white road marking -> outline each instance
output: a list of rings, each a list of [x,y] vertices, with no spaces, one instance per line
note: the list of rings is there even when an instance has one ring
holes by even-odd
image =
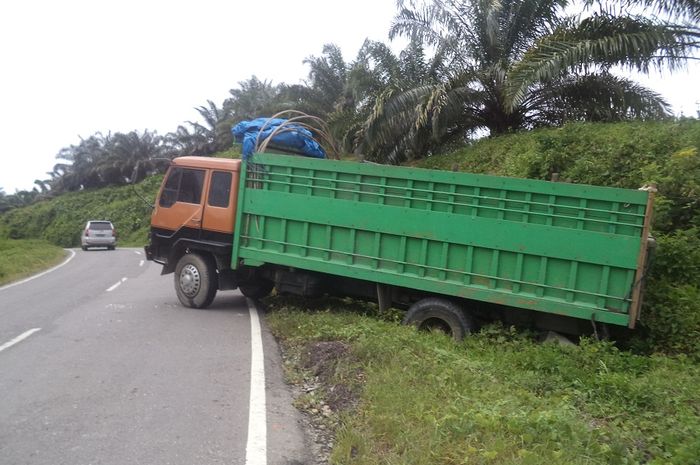
[[[138,255],[140,255],[143,253],[139,250],[135,250],[134,253]]]
[[[53,271],[67,264],[71,260],[76,256],[75,251],[68,249],[63,249],[69,251],[69,257],[64,260],[63,262],[56,266],[37,274],[23,280],[19,281],[0,287],[0,291],[10,288],[14,286],[19,285],[40,277]]]
[[[36,332],[40,331],[42,328],[34,328],[25,332],[4,344],[0,348],[0,352],[18,343],[27,338]]]
[[[142,266],[146,263],[145,262],[144,260],[140,260],[139,265],[139,267],[144,267]]]
[[[125,277],[124,276],[121,280],[110,287],[105,291],[110,292],[112,291],[122,284],[122,283],[126,281],[128,279]]]
[[[250,317],[251,331],[251,373],[248,434],[246,449],[246,465],[266,465],[267,461],[266,448],[266,409],[265,384],[264,357],[260,322],[256,305],[251,299],[247,299]]]

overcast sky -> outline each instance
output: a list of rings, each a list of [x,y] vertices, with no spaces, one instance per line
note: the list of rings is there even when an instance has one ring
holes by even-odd
[[[47,179],[59,150],[99,131],[103,133],[154,130],[161,134],[173,131],[181,124],[199,118],[194,108],[211,100],[220,106],[230,90],[253,75],[275,83],[297,83],[306,78],[309,69],[301,62],[310,55],[321,56],[323,44],[334,43],[340,46],[347,61],[353,60],[365,38],[388,42],[387,31],[395,10],[395,0],[357,0],[340,2],[336,0],[269,0],[265,1],[177,0],[23,0],[0,2],[0,143],[1,150],[0,187],[8,194],[34,188],[34,179]],[[699,66],[693,65],[691,69],[642,81],[664,95],[674,106],[675,114],[695,115],[700,105]]]

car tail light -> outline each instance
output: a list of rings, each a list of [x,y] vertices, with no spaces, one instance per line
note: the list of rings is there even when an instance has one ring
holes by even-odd
[[[113,226],[112,228],[112,236],[115,237],[116,237],[116,230]]]
[[[86,228],[84,234],[86,236],[90,235],[89,234],[89,228]]]

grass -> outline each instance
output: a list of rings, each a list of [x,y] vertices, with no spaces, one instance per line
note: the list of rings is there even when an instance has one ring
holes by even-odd
[[[0,238],[0,286],[23,278],[57,264],[62,261],[65,255],[64,249],[51,244],[46,241],[33,239],[23,240],[13,240]]]
[[[458,344],[441,335],[421,333],[397,324],[395,315],[377,317],[370,306],[358,313],[356,304],[334,300],[317,301],[315,311],[303,311],[300,302],[274,296],[268,300],[268,323],[291,360],[302,360],[314,341],[341,341],[350,345],[350,356],[333,362],[334,383],[362,379],[362,390],[356,410],[336,413],[338,424],[331,463],[346,464],[563,464],[696,464],[700,453],[700,372],[697,363],[685,357],[643,356],[617,350],[613,344],[585,340],[575,348],[537,342],[534,336],[507,328],[490,327]],[[295,364],[289,379],[298,381],[304,372]]]

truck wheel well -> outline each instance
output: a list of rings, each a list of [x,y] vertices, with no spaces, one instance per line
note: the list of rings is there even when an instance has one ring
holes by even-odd
[[[229,266],[228,260],[226,254],[218,254],[211,250],[211,247],[204,247],[195,243],[182,242],[174,245],[171,250],[167,263],[163,268],[162,274],[165,274],[174,272],[178,262],[183,256],[189,253],[196,253],[205,258],[210,259],[215,263],[217,271],[220,270],[227,269]]]
[[[447,334],[457,341],[461,340],[475,330],[475,324],[471,315],[465,312],[463,308],[452,300],[440,297],[431,296],[420,300],[412,305],[408,310],[404,318],[403,323],[408,325],[412,325],[419,329],[426,330],[437,330]]]

